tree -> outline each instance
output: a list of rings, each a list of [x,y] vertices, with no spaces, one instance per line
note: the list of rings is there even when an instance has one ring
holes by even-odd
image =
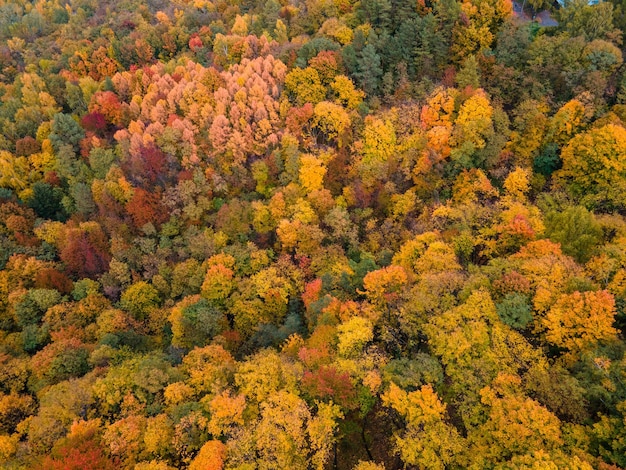
[[[143,320],[147,317],[149,313],[159,305],[160,301],[158,292],[155,287],[143,281],[140,281],[133,284],[124,291],[121,297],[120,302],[122,308],[132,314],[137,320]]]
[[[546,340],[551,343],[574,353],[579,353],[594,347],[597,343],[614,339],[617,332],[613,326],[615,311],[615,301],[612,295],[607,291],[587,292],[576,292],[569,294],[565,294],[561,296],[548,312],[543,320],[542,325],[546,330]]]
[[[179,347],[190,349],[196,346],[201,347],[209,343],[212,338],[221,332],[227,325],[225,317],[222,312],[208,301],[198,295],[194,295],[185,298],[173,307],[169,316],[169,320],[172,326],[172,345]]]
[[[610,207],[623,208],[624,204],[622,196],[626,190],[626,165],[622,157],[626,152],[626,131],[624,127],[613,124],[609,124],[602,127],[592,129],[584,133],[576,135],[562,151],[561,156],[563,163],[563,168],[557,173],[573,196],[579,198],[587,205],[606,205]]]
[[[377,53],[373,45],[367,44],[360,53],[357,62],[357,71],[355,75],[360,84],[367,95],[373,96],[378,90],[383,72],[380,57]]]
[[[517,376],[500,373],[491,385],[480,390],[481,402],[486,408],[485,412],[487,419],[484,423],[471,430],[468,436],[470,446],[467,453],[468,460],[477,466],[489,466],[517,455],[523,455],[531,451],[544,450],[549,452],[558,448],[562,445],[560,420],[537,402],[523,395],[519,389],[521,381]]]
[[[59,113],[55,115],[51,125],[49,138],[57,152],[62,145],[69,145],[76,150],[78,149],[79,143],[84,137],[84,132],[80,125],[75,121],[73,117],[67,114]]]
[[[382,120],[372,118],[368,116],[365,121],[365,128],[363,132],[363,156],[358,164],[359,175],[366,186],[371,188],[377,180],[386,180],[389,166],[393,157],[396,153],[396,134],[393,125],[390,121],[383,122]]]
[[[596,220],[594,215],[581,206],[568,207],[564,210],[551,212],[547,214],[545,221],[546,227],[545,235],[552,240],[561,244],[561,247],[564,253],[573,257],[580,263],[585,263],[594,255],[594,251],[601,242],[603,233],[600,225]]]
[[[458,458],[465,444],[463,439],[455,428],[446,422],[446,407],[441,401],[431,385],[425,385],[418,391],[407,393],[391,382],[388,392],[383,396],[383,402],[399,413],[406,423],[406,431],[395,436],[396,446],[404,464],[420,466],[418,468],[442,470],[459,462]]]
[[[106,271],[109,265],[110,258],[108,240],[99,224],[91,222],[80,227],[68,229],[65,233],[64,239],[60,241],[60,247],[59,257],[64,262],[67,273],[74,276],[79,279],[93,277]]]
[[[350,117],[343,107],[327,101],[322,101],[315,106],[314,111],[314,125],[327,140],[335,140],[341,143],[340,139],[342,135],[349,127],[351,123]]]
[[[62,221],[67,220],[67,214],[62,202],[64,195],[60,187],[54,187],[47,183],[43,182],[37,182],[32,187],[33,193],[27,204],[36,212],[38,216],[47,219]]]
[[[317,70],[311,67],[308,67],[304,69],[296,68],[289,72],[285,78],[285,88],[287,92],[296,106],[304,106],[307,102],[315,105],[323,100],[326,96],[326,89],[322,84]]]
[[[217,440],[210,440],[205,443],[196,457],[192,461],[189,467],[189,470],[221,470],[224,468],[224,464],[226,457],[226,446],[221,442]]]
[[[327,169],[322,159],[319,158],[312,155],[307,154],[300,157],[300,162],[299,179],[301,184],[308,193],[321,189],[323,186],[323,180],[326,173]]]

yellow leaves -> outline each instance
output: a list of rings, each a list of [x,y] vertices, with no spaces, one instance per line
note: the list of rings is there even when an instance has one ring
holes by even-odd
[[[338,42],[343,45],[349,44],[353,38],[353,32],[350,27],[346,26],[344,22],[334,17],[326,20],[318,31],[318,35],[324,35],[334,39]],[[333,2],[340,10],[342,7],[348,9],[350,4],[344,0],[334,0]],[[345,2],[345,5],[341,5],[342,2]]]
[[[261,405],[261,419],[256,429],[256,445],[258,458],[257,463],[261,470],[278,468],[283,469],[303,470],[307,468],[308,443],[306,437],[306,426],[311,416],[305,402],[296,395],[286,391],[282,390],[269,396],[267,400]]]
[[[239,390],[246,398],[254,403],[261,403],[265,401],[274,393],[282,389],[292,391],[296,391],[299,378],[297,372],[293,365],[282,359],[276,352],[269,350],[264,350],[257,354],[246,362],[239,364],[239,368],[235,376],[235,382]]]
[[[493,109],[485,92],[479,89],[474,95],[469,98],[462,104],[455,122],[456,129],[456,141],[458,146],[463,142],[470,142],[477,149],[484,148],[486,144],[485,139],[488,134],[493,133],[493,127],[492,123]]]
[[[63,223],[55,221],[47,221],[38,227],[34,229],[35,235],[40,239],[54,246],[58,246],[58,245],[64,236],[65,232],[65,226]]]
[[[326,101],[322,101],[317,104],[314,109],[314,126],[321,132],[326,135],[328,139],[336,139],[342,135],[347,130],[351,123],[350,117],[344,108],[336,104]]]
[[[623,195],[626,191],[626,164],[623,158],[626,153],[626,131],[624,127],[613,124],[609,124],[603,127],[592,129],[585,133],[576,135],[562,151],[561,156],[563,163],[563,169],[556,174],[564,180],[572,194],[593,202],[606,202],[618,207],[623,207]]]
[[[575,134],[579,132],[584,123],[587,112],[583,103],[574,98],[561,107],[551,119],[547,138],[563,147]]]
[[[358,169],[362,180],[366,186],[371,186],[376,181],[385,178],[387,173],[386,166],[388,162],[396,152],[396,136],[393,124],[388,120],[384,122],[382,120],[368,116],[365,121],[365,128],[363,134],[363,155],[361,160],[358,165]]]
[[[359,463],[352,469],[355,470],[385,470],[385,468],[383,464],[379,464],[374,462],[364,461],[359,461]]]
[[[504,183],[506,194],[515,200],[522,201],[526,201],[526,194],[530,188],[530,179],[531,173],[529,170],[518,167],[508,175]]]
[[[445,422],[445,416],[446,408],[430,385],[423,386],[419,391],[407,393],[392,383],[389,390],[382,398],[384,403],[397,411],[406,420],[406,430],[404,434],[396,437],[396,444],[401,457],[405,464],[416,465],[420,468],[442,470],[456,461],[463,447],[463,440],[456,429]]]
[[[300,162],[299,177],[300,183],[308,193],[321,189],[323,186],[323,180],[326,173],[327,169],[321,159],[309,154],[305,154],[300,157]]]
[[[462,172],[457,178],[454,183],[453,190],[453,200],[460,204],[476,202],[488,198],[498,196],[498,191],[493,186],[482,170],[478,169],[471,170]]]
[[[575,292],[571,294],[562,295],[548,312],[543,320],[542,324],[546,331],[546,339],[551,343],[574,352],[580,352],[592,347],[598,342],[606,341],[616,338],[617,331],[613,326],[615,312],[615,302],[613,296],[606,291],[599,291],[595,292]]]
[[[19,434],[8,435],[6,434],[0,434],[0,460],[6,462],[10,459],[16,454],[18,446],[19,440]]]
[[[587,462],[581,459],[577,456],[566,455],[559,451],[549,453],[543,450],[535,450],[521,456],[514,456],[509,462],[494,467],[498,470],[557,470],[566,468],[569,470],[592,470],[594,467]]]
[[[535,295],[533,299],[534,308],[540,312],[545,312],[565,289],[568,279],[580,273],[580,269],[573,260],[562,253],[559,245],[547,240],[538,240],[529,243],[522,247],[518,253],[513,255],[511,259],[521,261],[518,269],[519,273],[524,275],[532,284],[535,289]]]
[[[451,247],[440,240],[440,235],[435,232],[426,232],[403,244],[398,252],[393,259],[393,263],[401,266],[407,270],[418,274],[433,273],[457,270],[461,268]]]
[[[174,382],[166,387],[164,391],[164,395],[165,401],[168,406],[174,406],[179,405],[191,400],[194,395],[194,389],[190,386],[183,382]]]
[[[446,408],[430,385],[425,385],[417,392],[412,392],[407,394],[404,392],[400,393],[396,390],[395,396],[396,400],[404,398],[406,396],[404,409],[401,413],[405,415],[408,422],[412,424],[417,425],[441,419],[445,415]],[[391,388],[399,388],[392,384]],[[402,405],[403,400],[399,401]]]
[[[330,86],[336,96],[336,101],[343,106],[350,110],[356,109],[361,103],[365,97],[365,93],[359,89],[355,88],[354,84],[351,79],[343,75],[337,75]]]
[[[311,467],[317,470],[323,470],[330,457],[332,447],[335,441],[335,434],[338,427],[338,420],[344,418],[339,406],[332,403],[317,403],[317,415],[313,417],[310,421],[307,429],[311,448],[314,452],[311,458]]]
[[[208,300],[216,300],[220,301],[224,300],[229,296],[235,285],[234,278],[234,272],[222,264],[218,263],[210,266],[207,271],[206,276],[201,288],[201,295]]]
[[[288,279],[284,278],[275,267],[269,267],[251,276],[251,280],[256,294],[267,303],[277,303],[286,305],[290,295],[294,293],[293,288]]]
[[[551,450],[556,448],[562,444],[560,425],[558,418],[535,401],[524,396],[519,390],[521,381],[518,377],[501,373],[494,381],[492,385],[484,388],[480,392],[482,401],[488,408],[487,414],[488,418],[483,424],[472,429],[467,436],[471,444],[470,452],[474,461],[481,462],[486,466],[513,455],[541,449]]]
[[[215,345],[211,345],[203,348],[195,348],[183,358],[183,370],[186,371],[189,377],[188,383],[198,392],[206,393],[225,388],[230,380],[235,364],[234,360],[230,353],[220,346]]]
[[[298,232],[302,225],[299,221],[292,222],[286,219],[282,219],[278,224],[276,232],[281,243],[284,249],[288,250],[293,249],[297,245],[298,239]]]
[[[7,187],[19,191],[23,190],[28,186],[30,168],[29,167],[27,157],[16,157],[6,151],[0,151],[0,187]]]
[[[324,100],[326,96],[326,88],[322,85],[321,80],[317,71],[311,67],[304,68],[306,69],[295,68],[288,73],[285,78],[285,89],[297,106],[302,106],[307,103],[315,105]]]
[[[373,340],[373,326],[369,319],[358,317],[353,317],[338,327],[338,352],[341,357],[348,358],[358,358],[362,353],[364,346]]]
[[[440,316],[432,319],[431,323],[425,327],[433,351],[442,358],[442,362],[452,371],[453,368],[457,373],[463,368],[471,368],[472,361],[484,353],[490,347],[490,331],[489,324],[499,321],[493,302],[487,292],[481,290],[472,294],[464,304],[447,312]]]
[[[164,455],[171,451],[171,444],[173,432],[173,424],[169,417],[164,413],[153,417],[148,418],[144,437],[145,450],[151,454]]]
[[[244,37],[248,35],[248,26],[246,20],[246,18],[240,15],[237,15],[235,21],[231,30],[231,34]]]

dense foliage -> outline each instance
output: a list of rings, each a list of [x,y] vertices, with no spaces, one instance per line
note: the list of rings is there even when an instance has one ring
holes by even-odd
[[[545,27],[513,12],[511,0],[198,0],[190,1],[0,0],[0,463],[11,469],[359,469],[626,469],[626,70],[622,40],[626,3],[571,1],[565,7],[529,0],[527,9],[550,8],[559,26]]]

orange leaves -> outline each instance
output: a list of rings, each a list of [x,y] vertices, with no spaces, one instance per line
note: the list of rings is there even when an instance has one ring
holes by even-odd
[[[127,203],[126,208],[137,228],[141,228],[146,224],[151,223],[158,227],[167,220],[169,215],[164,205],[162,204],[160,195],[157,193],[151,193],[141,188],[134,188],[131,200]]]
[[[217,440],[212,440],[205,443],[198,454],[191,463],[188,470],[223,470],[226,457],[226,446],[221,442]]]
[[[214,300],[221,301],[225,300],[234,288],[234,272],[222,264],[216,264],[210,266],[208,270],[203,284],[201,290],[202,296],[210,300]]]
[[[382,269],[370,272],[364,277],[363,282],[365,290],[365,294],[369,300],[375,304],[382,305],[393,299],[408,282],[407,276],[403,267],[392,265]]]
[[[576,353],[593,347],[596,343],[616,339],[617,330],[612,326],[616,312],[615,307],[615,301],[612,295],[606,291],[598,291],[596,292],[578,292],[562,295],[550,309],[543,320],[542,325],[546,330],[546,339],[552,344]]]
[[[213,398],[208,404],[208,409],[211,417],[207,426],[207,430],[216,437],[226,435],[236,426],[240,426],[244,424],[243,416],[246,405],[246,401],[244,395],[231,396],[229,392],[225,391]]]

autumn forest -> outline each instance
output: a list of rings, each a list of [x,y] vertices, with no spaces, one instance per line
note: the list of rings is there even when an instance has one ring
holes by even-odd
[[[626,0],[588,1],[425,0],[0,0],[0,467],[12,470],[432,470],[455,469],[618,470],[626,467],[626,66],[623,62]]]

